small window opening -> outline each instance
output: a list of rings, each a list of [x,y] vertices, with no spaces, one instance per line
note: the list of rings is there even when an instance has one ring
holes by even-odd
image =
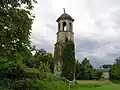
[[[60,22],[58,25],[58,29],[60,30]]]
[[[66,22],[63,22],[63,31],[67,31],[67,29]]]

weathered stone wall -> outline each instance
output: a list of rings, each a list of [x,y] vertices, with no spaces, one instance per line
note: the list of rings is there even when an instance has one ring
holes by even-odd
[[[62,67],[62,49],[63,45],[61,43],[57,43],[55,44],[54,57],[54,71],[55,75],[60,76]]]
[[[65,39],[67,38],[68,40],[72,40],[74,43],[74,33],[72,32],[64,31],[60,31],[62,32],[58,32],[57,35],[57,42],[64,43],[65,43]]]

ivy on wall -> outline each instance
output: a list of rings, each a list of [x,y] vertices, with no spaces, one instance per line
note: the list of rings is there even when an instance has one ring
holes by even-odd
[[[67,77],[65,78],[71,81],[76,77],[74,77],[75,73],[75,53],[74,42],[70,40],[69,42],[66,37],[66,43],[64,45],[62,52],[62,58],[63,62],[62,67],[62,71],[61,76],[63,77]]]

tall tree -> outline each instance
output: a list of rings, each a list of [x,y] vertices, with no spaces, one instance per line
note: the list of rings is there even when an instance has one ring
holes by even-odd
[[[82,65],[83,73],[83,77],[81,78],[86,79],[88,80],[91,79],[92,75],[91,76],[93,68],[91,64],[90,65],[90,61],[86,58],[85,57],[81,64]]]
[[[31,30],[33,20],[33,16],[30,11],[31,9],[32,11],[33,5],[32,7],[32,2],[37,2],[34,0],[0,0],[0,52],[1,50],[0,55],[4,56],[3,55],[7,56],[10,55],[16,51],[18,51],[22,54],[25,54],[25,52],[27,53],[30,47],[30,43],[29,38]]]
[[[32,4],[36,2],[35,0],[0,0],[0,57],[4,58],[2,59],[0,59],[0,75],[4,76],[2,78],[2,79],[5,84],[6,82],[6,85],[4,84],[7,88],[7,83],[9,86],[11,80],[12,81],[14,82],[13,79],[17,79],[19,77],[23,74],[23,69],[22,64],[24,63],[21,63],[24,57],[29,57],[31,54],[30,49],[31,49],[30,45],[30,41],[29,39],[32,26],[33,18],[34,18],[31,12],[29,11],[31,11],[33,7]],[[14,90],[19,90],[20,89],[16,89]],[[11,85],[14,86],[14,84]],[[20,84],[19,86],[21,86]],[[13,90],[15,89],[11,89]]]

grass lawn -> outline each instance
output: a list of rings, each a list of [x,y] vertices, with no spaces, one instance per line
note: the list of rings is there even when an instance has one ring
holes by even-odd
[[[71,90],[120,90],[120,84],[113,83],[109,81],[77,81],[77,84],[76,85],[71,87]]]

